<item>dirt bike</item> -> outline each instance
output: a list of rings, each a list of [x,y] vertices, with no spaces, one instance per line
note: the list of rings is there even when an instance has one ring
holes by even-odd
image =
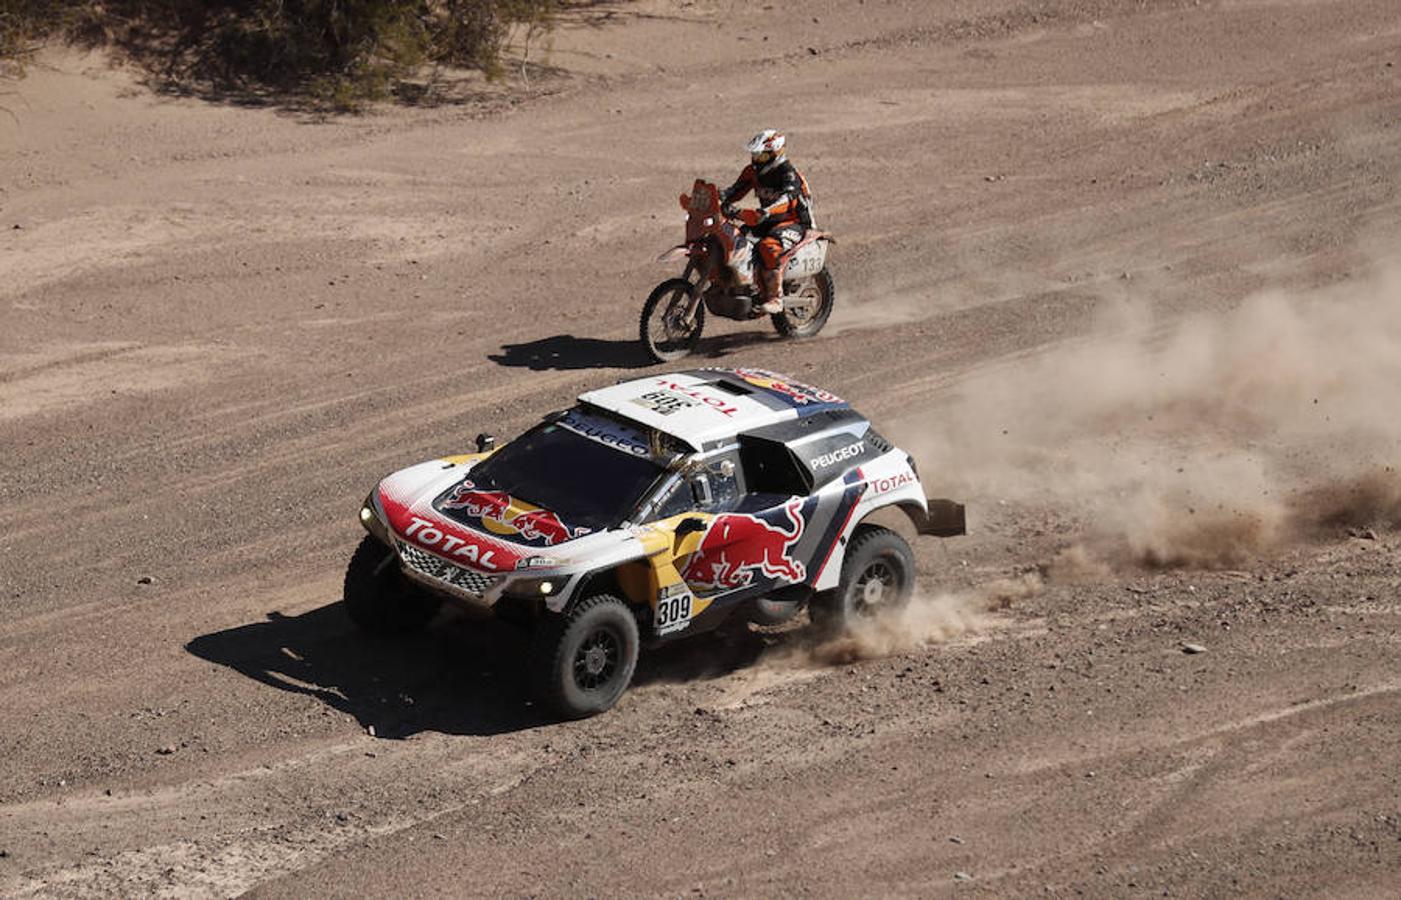
[[[718,188],[712,183],[698,179],[690,193],[680,195],[680,205],[687,211],[686,242],[662,254],[658,261],[688,260],[682,276],[661,281],[647,298],[640,317],[639,338],[656,362],[676,361],[692,352],[699,341],[707,313],[744,322],[768,315],[777,331],[785,337],[804,338],[817,334],[829,319],[834,305],[834,283],[825,262],[832,236],[812,228],[778,260],[783,280],[783,311],[769,315],[762,311],[753,256],[758,239],[738,218],[736,211],[722,205]]]

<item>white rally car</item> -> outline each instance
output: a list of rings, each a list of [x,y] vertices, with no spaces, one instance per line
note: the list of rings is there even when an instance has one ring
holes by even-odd
[[[762,369],[702,369],[636,379],[579,395],[577,405],[553,415],[498,450],[486,436],[478,437],[478,452],[432,460],[392,473],[371,490],[359,515],[368,533],[348,565],[345,604],[353,621],[373,632],[390,633],[425,627],[445,599],[490,609],[501,618],[533,628],[530,670],[535,694],[562,716],[581,717],[612,707],[631,680],[641,647],[705,631],[737,616],[763,624],[779,624],[807,608],[818,626],[840,628],[854,617],[908,599],[915,577],[911,547],[898,533],[866,521],[875,511],[894,506],[906,512],[920,534],[948,536],[964,533],[964,507],[949,500],[927,500],[912,458],[881,437],[866,419],[833,394]]]

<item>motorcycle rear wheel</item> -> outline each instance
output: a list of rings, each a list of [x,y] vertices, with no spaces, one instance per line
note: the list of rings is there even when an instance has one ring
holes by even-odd
[[[674,278],[657,285],[644,303],[639,322],[639,337],[651,358],[658,363],[674,361],[689,355],[697,346],[704,326],[705,308],[703,303],[694,303],[694,314],[687,319],[695,297],[695,286],[685,278]]]
[[[835,286],[829,271],[825,269],[805,283],[797,295],[785,300],[785,310],[771,315],[772,324],[783,337],[799,339],[813,337],[824,327],[833,310],[835,298]]]

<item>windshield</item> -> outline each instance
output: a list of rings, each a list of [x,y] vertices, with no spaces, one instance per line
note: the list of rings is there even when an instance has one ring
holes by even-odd
[[[650,458],[634,451],[646,446],[619,440],[618,427],[612,422],[604,435],[596,422],[572,411],[559,421],[541,424],[510,443],[471,470],[470,479],[480,489],[500,491],[522,501],[547,509],[568,523],[594,530],[611,528],[623,521],[666,470]]]

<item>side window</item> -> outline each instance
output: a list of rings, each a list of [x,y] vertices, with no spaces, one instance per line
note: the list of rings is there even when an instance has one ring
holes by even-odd
[[[729,452],[713,461],[708,469],[707,476],[711,487],[712,502],[703,508],[707,511],[719,512],[733,510],[739,503],[743,494],[740,483],[740,467],[737,453]]]
[[[709,461],[702,473],[709,491],[709,502],[696,498],[699,488],[695,485],[696,477],[674,479],[668,489],[669,493],[658,505],[652,519],[663,519],[690,511],[722,512],[734,509],[740,502],[742,495],[737,454],[730,453]]]
[[[746,487],[750,493],[783,496],[802,496],[809,493],[811,486],[806,472],[798,468],[785,445],[773,441],[741,436],[741,454]]]
[[[663,519],[691,511],[695,506],[689,486],[685,480],[680,478],[674,478],[671,482],[670,494],[659,504],[655,513],[652,517],[655,520]]]

